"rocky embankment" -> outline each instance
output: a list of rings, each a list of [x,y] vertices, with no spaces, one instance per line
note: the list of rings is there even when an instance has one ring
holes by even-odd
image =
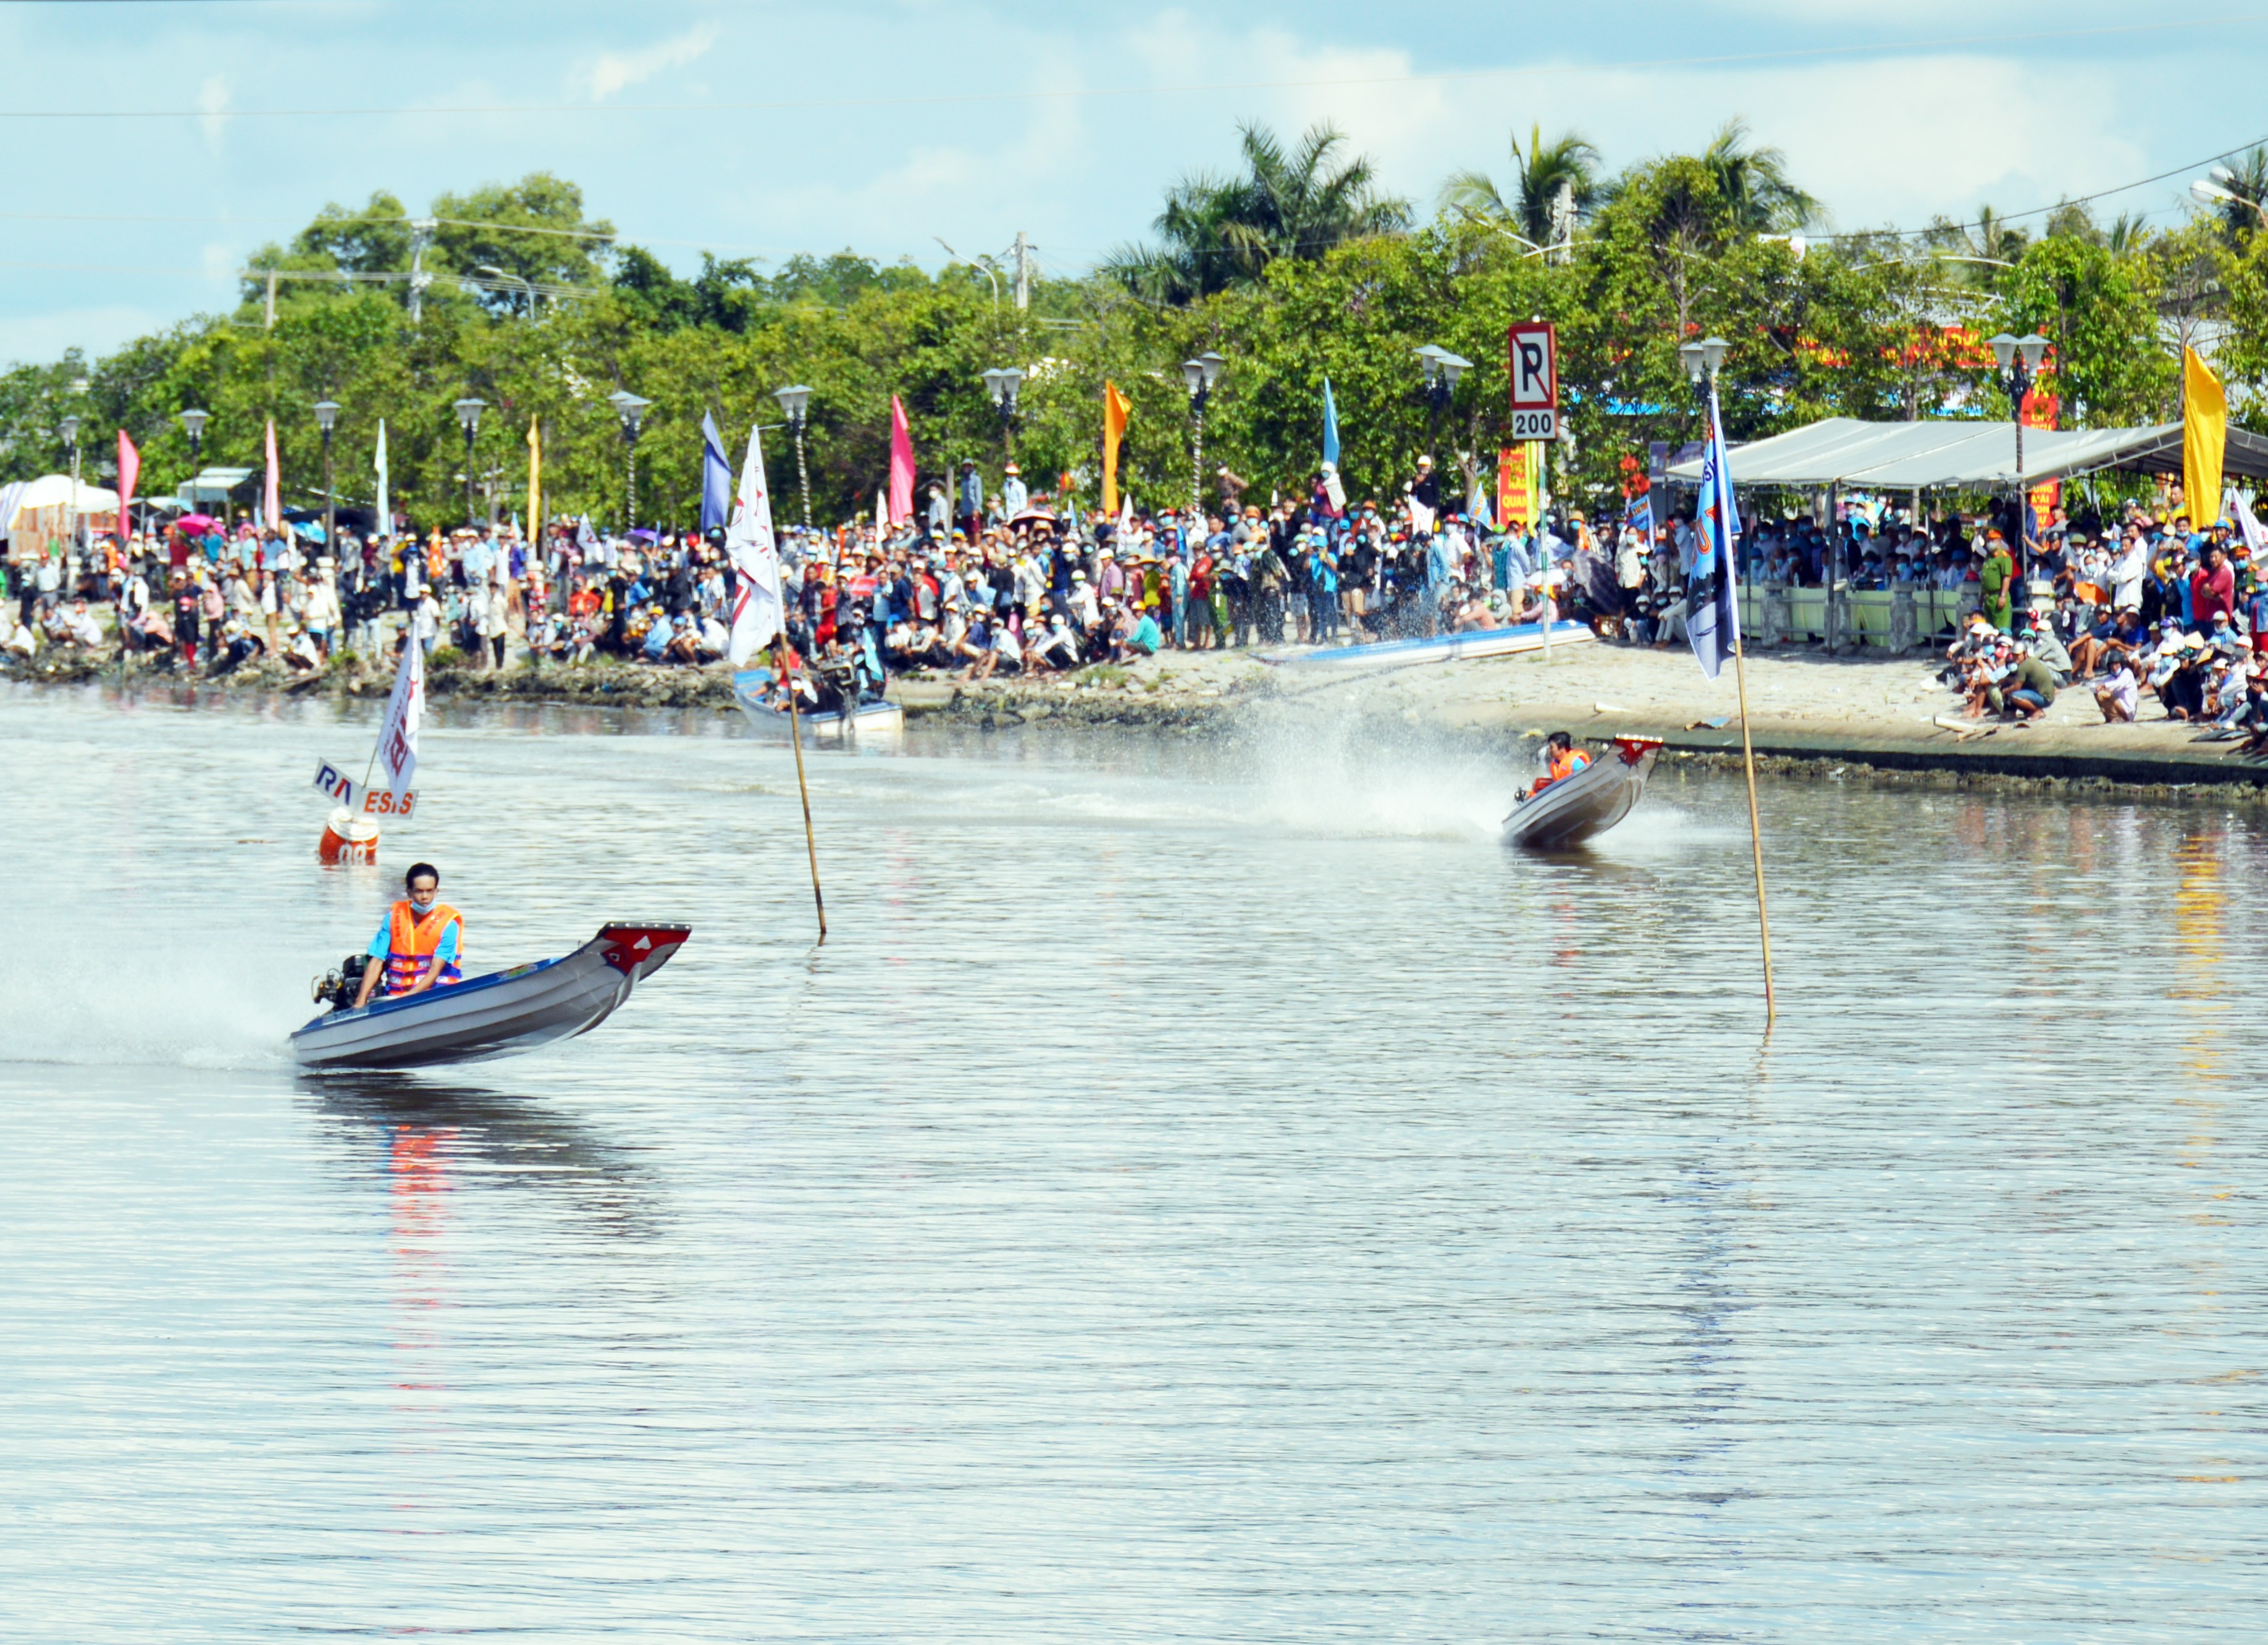
[[[1372,669],[1310,669],[1241,651],[1170,653],[1124,666],[1096,665],[1067,675],[973,681],[942,673],[895,678],[889,690],[912,719],[993,730],[1053,724],[1204,732],[1302,720],[1392,735],[1413,732],[1506,749],[1554,729],[1597,741],[1621,733],[1660,738],[1675,757],[1736,760],[1741,744],[1734,670],[1709,681],[1687,652],[1582,643],[1540,655]],[[2066,687],[2044,719],[2029,726],[1967,721],[1927,657],[1828,658],[1809,651],[1778,651],[1747,659],[1749,725],[1762,768],[1792,774],[1876,773],[1896,782],[2098,786],[2231,798],[2268,794],[2268,766],[2191,726],[2150,718],[2139,724],[2103,724],[2084,683]],[[457,665],[446,653],[428,676],[433,701],[731,711],[730,670],[601,662],[578,667],[522,661],[494,672]],[[379,699],[391,688],[391,670],[351,656],[313,674],[263,661],[213,681],[149,664],[53,656],[7,665],[6,678],[44,684],[162,688],[195,683],[202,690]]]

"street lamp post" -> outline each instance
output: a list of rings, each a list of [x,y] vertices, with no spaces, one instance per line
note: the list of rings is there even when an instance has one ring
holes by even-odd
[[[774,397],[782,407],[791,431],[795,449],[801,501],[802,525],[807,530],[811,524],[809,485],[805,453],[805,432],[806,428],[808,402],[813,391],[807,386],[795,385],[775,391]]]
[[[475,272],[490,275],[502,282],[508,282],[521,288],[527,307],[527,316],[531,320],[536,318],[537,304],[537,292],[533,283],[522,276],[492,265],[478,265]]]
[[[1450,402],[1457,381],[1464,371],[1470,369],[1473,363],[1436,345],[1430,344],[1414,351],[1424,364],[1429,408],[1429,455],[1432,458],[1437,475],[1440,472],[1439,428],[1441,416]]]
[[[81,420],[77,415],[69,415],[60,420],[58,428],[70,450],[71,495],[67,512],[68,526],[67,536],[72,552],[77,550],[78,526],[78,490],[80,480],[80,452],[78,441]]]
[[[1995,356],[2005,377],[2010,396],[2014,429],[2015,532],[2017,540],[2014,553],[2018,594],[2024,599],[2029,599],[2028,558],[2029,539],[2024,522],[2027,507],[2023,446],[2023,403],[2045,357],[2050,341],[2043,335],[2033,334],[2020,338],[2004,332],[1991,340]],[[2196,505],[2191,499],[2192,519]]]
[[[324,548],[327,554],[336,556],[335,501],[333,463],[333,441],[335,422],[342,407],[328,399],[315,403],[313,408],[321,433],[326,498]]]
[[[2201,202],[2226,206],[2240,204],[2250,208],[2261,217],[2264,226],[2268,226],[2268,208],[2257,200],[2207,180],[2198,178],[2190,184],[2190,193]],[[2225,177],[2228,175],[2224,167],[2219,173]]]
[[[652,402],[621,388],[608,397],[609,403],[616,408],[625,445],[627,518],[624,534],[635,528],[636,498],[636,466],[635,450],[643,415]]]
[[[1203,444],[1204,415],[1211,393],[1225,367],[1225,359],[1216,351],[1210,349],[1182,364],[1189,395],[1192,424],[1192,509],[1197,523],[1192,529],[1203,533],[1205,513],[1203,504]]]
[[[453,408],[459,419],[465,440],[465,476],[467,515],[468,525],[475,524],[474,481],[473,475],[475,440],[481,416],[487,404],[484,400],[470,396],[453,401]]]
[[[999,416],[1003,430],[1004,447],[1008,461],[1013,459],[1012,428],[1017,411],[1020,386],[1026,374],[1021,369],[1012,367],[997,367],[983,372],[982,377]]]
[[[210,414],[201,409],[191,408],[180,412],[178,415],[191,444],[193,480],[201,464],[202,435],[210,419]],[[194,494],[191,501],[194,508],[195,499]]]

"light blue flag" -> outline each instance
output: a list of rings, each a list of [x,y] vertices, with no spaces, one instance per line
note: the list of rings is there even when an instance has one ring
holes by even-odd
[[[1340,442],[1334,397],[1329,382],[1326,377],[1323,391],[1323,416],[1322,461],[1336,468],[1340,456]]]
[[[703,488],[700,528],[703,532],[728,525],[733,494],[733,473],[725,452],[721,437],[711,414],[704,412],[703,425]]]
[[[1739,644],[1736,584],[1738,518],[1713,381],[1711,386],[1710,424],[1696,518],[1697,543],[1695,559],[1687,586],[1689,635],[1696,656],[1708,678],[1717,678],[1725,657]]]

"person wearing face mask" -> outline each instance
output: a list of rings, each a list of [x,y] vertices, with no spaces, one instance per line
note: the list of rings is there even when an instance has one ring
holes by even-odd
[[[403,878],[408,897],[394,904],[366,951],[370,958],[381,963],[364,965],[355,1010],[365,1006],[382,981],[387,997],[403,997],[461,980],[462,921],[457,910],[438,901],[438,871],[430,863],[413,863]]]

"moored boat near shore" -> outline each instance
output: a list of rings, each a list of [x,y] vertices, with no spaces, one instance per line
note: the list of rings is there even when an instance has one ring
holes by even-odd
[[[847,715],[840,708],[822,712],[806,712],[798,716],[801,727],[820,740],[837,740],[893,736],[904,729],[904,713],[899,704],[886,700],[863,702]],[[786,736],[791,729],[789,714],[772,707],[767,696],[774,677],[769,670],[758,669],[738,672],[733,679],[735,702],[749,723],[763,730]]]
[[[1272,665],[1304,668],[1367,668],[1514,655],[1543,650],[1545,639],[1542,622],[1528,622],[1490,629],[1477,629],[1430,637],[1325,648],[1299,652],[1261,653],[1258,660]],[[1564,617],[1552,624],[1549,641],[1553,647],[1594,641],[1596,636],[1587,624]]]

